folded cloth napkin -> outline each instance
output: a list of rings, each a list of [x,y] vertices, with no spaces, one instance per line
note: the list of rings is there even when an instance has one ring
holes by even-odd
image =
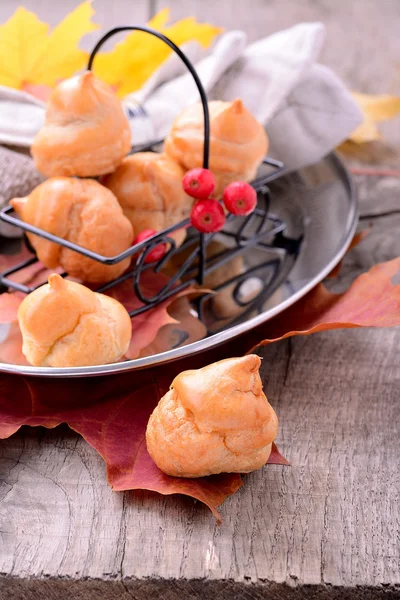
[[[314,163],[346,139],[362,120],[360,111],[349,92],[339,78],[329,69],[316,62],[324,41],[325,29],[322,23],[303,23],[260,40],[246,47],[246,37],[243,32],[233,31],[222,36],[211,55],[196,64],[196,69],[210,99],[232,100],[240,96],[248,109],[266,128],[270,141],[270,154],[284,162],[289,171]],[[127,98],[137,100],[143,104],[153,127],[152,135],[157,138],[165,137],[173,120],[184,107],[200,99],[190,74],[186,73],[158,87],[147,85],[145,95],[142,91]]]
[[[43,180],[30,157],[20,152],[15,152],[9,149],[0,147],[0,208],[6,205],[12,198],[25,196],[27,194]],[[21,237],[21,230],[0,220],[0,235],[8,237]]]
[[[222,35],[210,54],[196,63],[196,69],[210,98],[228,100],[240,97],[246,106],[266,128],[270,141],[270,155],[283,161],[290,171],[316,162],[343,141],[362,120],[360,111],[345,86],[332,71],[316,62],[324,41],[325,29],[322,23],[302,23],[248,45],[246,35],[240,31],[232,31]],[[124,99],[126,112],[131,122],[133,145],[140,145],[165,136],[176,116],[188,105],[200,100],[193,79],[177,56],[173,55],[155,72],[142,89]],[[0,86],[0,143],[28,147],[44,120],[45,104],[28,94]],[[192,44],[184,48],[192,59],[199,57]],[[145,108],[145,116],[141,115],[135,108],[138,103]]]

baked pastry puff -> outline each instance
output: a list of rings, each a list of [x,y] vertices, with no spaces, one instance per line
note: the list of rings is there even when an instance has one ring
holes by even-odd
[[[213,101],[208,103],[210,115],[210,168],[216,178],[216,186],[213,196],[220,197],[225,187],[234,180],[241,180],[248,181],[252,180],[268,149],[268,140],[264,128],[247,110],[239,98],[233,102]],[[171,130],[165,140],[165,152],[186,170],[203,166],[204,126],[203,110],[201,103],[186,108],[175,120]]]
[[[127,218],[123,215],[122,210],[112,192],[94,180],[59,177],[49,179],[38,186],[26,198],[15,198],[9,202],[23,221],[104,256],[111,257],[116,255],[130,247],[133,240],[132,226]],[[130,257],[114,265],[106,265],[33,234],[27,233],[28,237],[40,261],[49,268],[60,266],[72,276],[87,282],[97,283],[110,281],[123,273],[130,264]]]
[[[164,472],[173,476],[194,478],[224,472],[250,472],[263,466],[267,461],[271,452],[272,444],[277,434],[278,422],[277,417],[262,390],[262,383],[259,375],[260,359],[256,354],[223,360],[200,369],[182,372],[173,380],[170,391],[163,396],[149,419],[146,434],[147,450],[157,466]]]
[[[131,148],[131,133],[129,123],[123,111],[121,103],[110,87],[94,76],[92,72],[87,71],[63,81],[53,90],[48,103],[45,124],[36,136],[32,146],[32,155],[38,170],[47,177],[58,176],[72,176],[91,177],[112,172]]]
[[[153,152],[144,152],[131,155],[125,158],[115,172],[105,177],[101,182],[115,194],[125,214],[133,226],[135,237],[142,231],[146,229],[152,229],[158,231],[178,223],[185,218],[189,217],[193,201],[183,190],[182,181],[184,170],[174,161],[166,155]],[[181,229],[171,234],[179,246],[183,242],[187,230]]]
[[[57,274],[51,274],[47,283],[24,298],[18,310],[18,320],[23,339],[22,351],[29,363],[35,366],[61,367],[87,366],[117,362],[127,351],[131,337],[131,320],[125,308],[113,298],[94,292],[80,284],[66,280]]]

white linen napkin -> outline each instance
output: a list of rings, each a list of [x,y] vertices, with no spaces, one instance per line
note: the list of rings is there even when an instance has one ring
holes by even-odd
[[[196,69],[210,98],[226,100],[241,98],[248,109],[265,126],[270,142],[270,154],[275,158],[282,160],[289,170],[297,169],[317,161],[346,139],[362,120],[362,115],[351,95],[339,78],[329,69],[316,62],[324,41],[325,29],[322,23],[303,23],[260,40],[246,47],[246,36],[241,32],[232,31],[222,36],[211,55],[196,64]],[[133,94],[125,100],[137,100],[143,103],[152,126],[152,137],[160,138],[166,135],[174,118],[187,106],[200,99],[190,74],[186,73],[158,87],[147,86],[146,94]]]
[[[3,144],[25,147],[29,147],[32,143],[34,137],[43,124],[45,116],[45,103],[27,93],[3,86],[0,86],[0,143]]]

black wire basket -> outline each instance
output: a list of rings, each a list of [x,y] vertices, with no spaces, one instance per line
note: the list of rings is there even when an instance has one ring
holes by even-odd
[[[190,228],[190,219],[184,220],[131,247],[115,256],[103,256],[24,222],[16,216],[11,206],[4,207],[0,213],[1,220],[26,232],[37,235],[105,265],[113,265],[129,257],[138,256],[126,273],[95,290],[104,293],[122,282],[130,280],[134,291],[142,305],[129,313],[132,318],[151,309],[190,286],[204,286],[210,276],[237,256],[257,255],[259,259],[250,261],[245,270],[219,283],[213,289],[202,294],[193,301],[198,317],[205,323],[209,335],[227,326],[225,320],[212,313],[212,299],[228,289],[231,301],[239,308],[229,321],[230,327],[251,312],[260,312],[264,303],[284,281],[294,263],[302,241],[285,236],[287,226],[284,220],[269,210],[271,193],[268,184],[283,174],[285,165],[281,162],[265,156],[261,167],[262,172],[251,184],[257,192],[258,204],[253,213],[245,217],[228,215],[223,229],[217,233],[204,234]],[[192,75],[201,98],[204,120],[203,168],[208,168],[210,151],[210,120],[206,93],[194,67],[182,51],[169,38],[150,28],[139,26],[125,26],[113,29],[104,35],[96,45],[89,58],[88,69],[92,69],[94,59],[101,46],[113,35],[126,31],[142,31],[157,37],[168,45],[181,59]],[[25,235],[25,241],[33,257],[0,273],[0,293],[10,289],[29,294],[40,286],[28,286],[13,280],[11,276],[38,261],[34,251]],[[179,265],[161,288],[151,296],[147,295],[142,284],[143,275],[150,269],[159,274],[172,261]],[[255,292],[246,297],[241,294],[244,283],[258,274],[260,284]],[[165,243],[168,251],[162,258],[154,262],[146,260],[153,247]],[[178,248],[171,234],[182,227],[188,230],[186,240]],[[134,151],[156,151],[162,140],[157,140],[139,148]],[[223,249],[210,256],[208,249],[213,240],[218,240]]]

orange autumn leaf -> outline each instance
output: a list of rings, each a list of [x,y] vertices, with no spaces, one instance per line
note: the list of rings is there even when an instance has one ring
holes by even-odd
[[[169,366],[158,369],[142,371],[133,374],[124,374],[117,377],[106,377],[79,379],[68,379],[68,385],[62,380],[2,375],[0,382],[0,439],[8,437],[17,431],[22,425],[41,426],[52,428],[64,422],[81,435],[102,457],[106,463],[108,483],[115,491],[145,489],[166,495],[175,494],[184,494],[203,502],[220,521],[220,516],[217,507],[230,495],[236,492],[243,483],[239,474],[224,474],[192,479],[171,477],[159,470],[147,452],[145,441],[145,433],[148,420],[160,397],[168,388],[163,386],[162,381],[166,379]],[[288,464],[274,444],[268,464]]]
[[[396,280],[400,270],[400,258],[377,265],[356,279],[346,292],[333,295],[321,283],[293,306],[274,319],[225,345],[165,366],[117,376],[86,379],[69,379],[66,386],[64,381],[3,375],[0,380],[0,437],[8,437],[22,425],[53,427],[64,421],[79,433],[96,449],[106,462],[108,482],[115,490],[146,489],[165,494],[184,494],[203,501],[219,519],[217,506],[241,486],[241,477],[236,474],[227,474],[193,480],[169,477],[159,471],[148,455],[145,445],[145,430],[149,416],[158,400],[167,390],[174,376],[181,370],[199,367],[227,356],[237,355],[252,345],[257,347],[295,335],[305,335],[330,329],[360,327],[386,327],[400,325],[400,285]],[[286,464],[285,460],[274,447],[268,463]]]
[[[0,273],[13,267],[32,257],[32,255],[29,251],[24,244],[20,244],[15,252],[11,254],[0,254]]]
[[[6,323],[0,322],[0,338],[6,337],[0,344],[0,362],[12,365],[28,366],[29,364],[22,352],[22,335],[18,323],[14,322]]]
[[[265,338],[260,342],[255,342],[249,353],[253,352],[255,348],[283,339],[297,335],[307,335],[321,331],[334,329],[364,327],[390,327],[400,325],[400,284],[392,281],[400,270],[400,257],[388,262],[375,265],[368,272],[361,274],[343,294],[335,294],[327,290],[323,284],[318,285],[294,305],[269,322],[264,325],[257,335],[261,334]]]
[[[168,307],[168,313],[173,320],[170,324],[164,325],[158,332],[153,341],[141,350],[139,355],[140,357],[149,356],[163,352],[195,342],[204,338],[207,336],[207,328],[201,320],[193,314],[193,310],[187,295],[183,296],[178,295]]]

